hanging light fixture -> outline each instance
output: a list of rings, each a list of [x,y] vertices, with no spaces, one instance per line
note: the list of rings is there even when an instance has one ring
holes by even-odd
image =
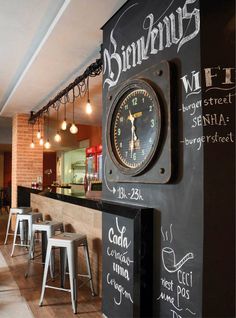
[[[49,141],[49,111],[48,109],[48,114],[47,129],[47,140],[44,145],[45,148],[48,149],[52,146],[51,145]]]
[[[57,132],[54,138],[54,139],[56,142],[60,142],[61,141],[61,137],[58,125],[59,113],[59,105],[57,108]]]
[[[43,117],[41,120],[41,135],[39,141],[39,145],[42,146],[44,145],[43,132]],[[45,116],[44,118],[44,125],[45,123]]]
[[[38,124],[38,128],[37,135],[37,139],[39,139],[40,141],[41,135],[40,127],[39,116],[38,118],[38,122],[37,120]]]
[[[70,132],[73,134],[76,134],[78,131],[78,127],[75,125],[74,120],[74,104],[75,100],[74,87],[73,89],[73,120],[72,124],[70,128]]]
[[[65,96],[64,99],[64,119],[61,126],[61,128],[64,132],[67,128],[66,113],[66,105]]]
[[[34,139],[33,141],[34,137],[33,139],[34,135],[34,124],[32,124],[32,140],[30,146],[30,148],[33,148],[31,149],[35,148]]]
[[[89,75],[87,78],[87,97],[86,112],[87,114],[91,114],[92,112],[92,108],[89,97]]]
[[[44,145],[44,140],[42,136],[41,137],[39,141],[39,145],[42,146]]]

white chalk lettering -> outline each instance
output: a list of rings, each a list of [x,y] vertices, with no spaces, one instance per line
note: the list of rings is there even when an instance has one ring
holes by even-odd
[[[129,274],[128,270],[124,268],[118,264],[114,262],[113,263],[113,271],[117,273],[119,275],[125,278],[125,279],[129,281],[130,280],[129,275]]]
[[[126,291],[122,285],[117,283],[115,279],[113,279],[110,277],[110,273],[108,273],[107,276],[107,284],[113,286],[114,289],[117,290],[119,297],[117,300],[114,296],[114,303],[119,306],[122,302],[123,300],[123,296],[132,303],[133,303],[133,301],[130,293]]]
[[[121,264],[123,263],[127,265],[128,266],[130,266],[130,263],[133,263],[133,259],[132,261],[129,257],[130,256],[126,256],[127,252],[127,251],[123,253],[118,252],[114,249],[110,249],[109,245],[107,248],[107,255],[113,257],[117,260],[119,260]]]
[[[124,225],[120,230],[118,223],[118,217],[116,217],[116,229],[118,230],[119,234],[115,234],[114,228],[112,226],[109,230],[108,235],[109,242],[124,248],[128,249],[131,243],[131,241],[128,242],[127,236],[126,238],[124,235],[125,231],[126,233],[126,228]]]
[[[154,15],[151,13],[147,16],[145,18],[143,22],[143,29],[145,34],[135,41],[125,47],[122,43],[119,50],[117,42],[114,36],[115,28],[113,28],[110,34],[110,44],[113,49],[109,50],[105,48],[103,53],[104,69],[103,73],[107,75],[104,81],[104,85],[107,84],[109,88],[115,86],[119,80],[121,73],[126,71],[139,65],[144,61],[149,59],[150,55],[156,54],[159,52],[176,44],[178,53],[182,46],[197,36],[200,30],[200,11],[195,6],[192,10],[188,8],[197,1],[195,0],[186,0],[183,8],[179,7],[168,16],[165,16],[161,22],[159,18],[155,23]],[[191,23],[194,27],[190,34],[187,32],[189,23]],[[186,29],[184,29],[184,25],[186,25]]]

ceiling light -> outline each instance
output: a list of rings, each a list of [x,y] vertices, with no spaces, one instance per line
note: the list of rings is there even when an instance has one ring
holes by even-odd
[[[91,114],[92,112],[92,107],[90,103],[90,102],[89,98],[86,105],[86,112],[87,114]]]
[[[31,149],[35,148],[34,139],[34,124],[30,124],[32,125],[32,137],[31,135],[32,139],[31,144],[30,143],[30,148],[33,148]]]
[[[56,142],[60,142],[61,141],[61,137],[59,133],[60,132],[57,132],[54,138],[54,139]]]
[[[49,108],[47,112],[48,113],[47,128],[47,140],[44,145],[45,148],[48,149],[52,146],[51,145],[49,141]]]
[[[66,113],[66,102],[64,105],[64,121],[62,123],[61,128],[64,132],[67,128]]]
[[[78,127],[75,125],[74,120],[74,110],[75,96],[74,87],[73,90],[73,122],[70,128],[70,132],[73,134],[76,134],[78,131]]]
[[[44,145],[44,141],[42,135],[39,141],[39,145],[42,146]]]
[[[78,131],[78,127],[73,123],[70,128],[70,132],[73,134],[76,134]]]
[[[56,142],[60,142],[61,141],[61,137],[59,131],[58,122],[59,124],[59,105],[57,105],[57,128],[58,126],[57,132],[54,138],[54,139]]]
[[[92,107],[90,103],[89,92],[89,77],[88,75],[87,82],[87,97],[86,112],[87,114],[91,114],[92,112]]]
[[[41,133],[39,125],[39,116],[38,119],[38,129],[36,137],[37,135],[37,139],[40,139],[41,137]]]
[[[44,145],[44,146],[46,149],[50,149],[51,145],[49,141],[49,138]]]
[[[40,139],[41,138],[41,134],[40,129],[37,133],[37,139]]]

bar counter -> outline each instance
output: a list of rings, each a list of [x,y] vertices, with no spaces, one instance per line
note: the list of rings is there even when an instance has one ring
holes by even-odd
[[[63,222],[65,231],[72,232],[82,233],[87,235],[91,265],[96,295],[101,296],[102,276],[102,221],[101,204],[100,200],[86,199],[82,193],[71,193],[71,190],[67,189],[57,189],[42,191],[25,187],[18,186],[18,206],[30,206],[34,209],[36,209],[42,213],[45,219],[51,219],[57,221]],[[86,274],[86,268],[84,260],[83,251],[79,251],[79,271]]]
[[[97,198],[95,199],[85,197],[84,193],[79,193],[73,192],[69,189],[63,189],[59,188],[48,191],[49,190],[43,191],[20,186],[18,186],[18,206],[31,206],[34,210],[36,209],[42,213],[45,219],[51,219],[56,221],[63,222],[66,231],[86,234],[88,242],[91,266],[96,294],[102,297],[102,278],[105,274],[102,270],[102,262],[103,254],[102,247],[105,243],[102,237],[102,229],[105,215],[115,220],[117,216],[121,217],[122,221],[129,220],[130,224],[137,223],[137,229],[140,229],[141,220],[139,218],[142,213],[145,209],[141,207],[133,207],[125,205],[120,205],[107,202]],[[83,255],[79,255],[79,268],[82,273],[86,273],[86,268]],[[137,242],[142,241],[140,236],[136,241]],[[140,247],[135,248],[139,254]],[[140,233],[139,230],[135,230],[135,233]],[[131,228],[129,233],[132,233]],[[149,229],[152,228],[150,224]]]

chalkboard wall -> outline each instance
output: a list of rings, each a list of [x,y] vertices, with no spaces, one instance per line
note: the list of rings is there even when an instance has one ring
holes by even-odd
[[[152,313],[152,283],[153,277],[152,264],[153,256],[152,252],[153,236],[153,210],[123,205],[109,205],[103,204],[102,230],[103,252],[103,301],[102,310],[105,315],[110,318],[124,317],[128,318],[137,317],[151,317]]]
[[[234,247],[233,249],[234,200],[235,184],[234,180],[235,151],[234,140],[234,97],[235,79],[233,74],[234,60],[234,25],[232,20],[234,13],[234,2],[230,0],[226,2],[222,0],[217,1],[177,0],[156,1],[148,0],[136,1],[130,0],[103,26],[103,63],[104,67],[103,86],[103,139],[104,161],[103,198],[108,201],[153,208],[154,219],[153,264],[153,317],[168,317],[177,318],[210,316],[233,317],[234,286],[227,286],[226,273],[228,265],[224,264],[226,249],[230,259],[229,276],[233,282]],[[111,104],[108,93],[121,84],[149,68],[159,64],[164,60],[171,64],[172,153],[171,157],[173,168],[171,180],[165,184],[136,183],[134,176],[127,182],[115,182],[110,179],[110,170],[114,165],[108,151],[106,142],[107,128],[107,118]],[[218,279],[223,290],[220,294],[216,288]],[[227,234],[223,240],[223,232]]]

